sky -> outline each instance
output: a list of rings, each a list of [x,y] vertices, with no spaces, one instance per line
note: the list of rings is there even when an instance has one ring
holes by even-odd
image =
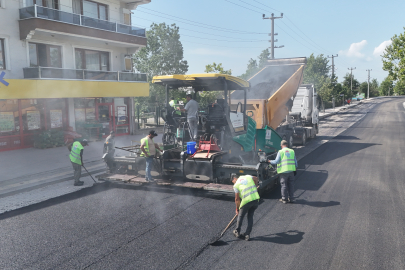
[[[384,50],[390,43],[393,36],[404,32],[403,11],[405,7],[405,1],[378,1],[374,0],[306,1],[291,0],[279,1],[257,0],[207,0],[203,1],[187,0],[152,0],[151,3],[139,6],[133,13],[132,21],[133,25],[148,29],[153,22],[170,24],[174,23],[180,28],[180,37],[184,50],[184,59],[188,61],[189,67],[188,74],[204,72],[206,64],[221,63],[226,70],[231,69],[234,76],[238,76],[244,73],[250,58],[256,59],[262,51],[270,46],[271,20],[262,20],[262,13],[269,17],[272,13],[279,18],[282,12],[284,18],[275,20],[276,46],[284,45],[284,47],[275,49],[275,58],[309,57],[312,53],[316,56],[322,54],[326,56],[338,55],[335,59],[335,72],[338,77],[338,82],[342,81],[349,68],[354,68],[353,73],[354,77],[361,82],[367,81],[367,69],[371,69],[370,78],[375,78],[381,83],[388,73],[382,70],[382,61],[381,56]]]

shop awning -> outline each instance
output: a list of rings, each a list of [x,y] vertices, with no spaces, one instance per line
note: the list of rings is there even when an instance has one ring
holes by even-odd
[[[7,79],[9,86],[0,85],[0,99],[29,99],[52,98],[71,98],[94,97],[136,97],[149,96],[149,83],[143,82],[123,82],[101,81],[87,81],[65,80],[40,80],[18,79]]]

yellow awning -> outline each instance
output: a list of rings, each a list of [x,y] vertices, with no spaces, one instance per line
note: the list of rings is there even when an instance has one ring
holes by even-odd
[[[228,90],[240,90],[245,89],[250,87],[250,83],[240,78],[225,74],[211,73],[201,73],[199,74],[192,74],[182,75],[178,74],[170,75],[154,76],[152,82],[153,83],[164,85],[168,85],[174,88],[190,86],[196,88],[205,88],[204,90],[208,91],[212,90],[214,91],[218,90],[222,90],[223,85],[221,82],[223,79],[227,81],[228,86]]]
[[[87,81],[65,80],[39,80],[17,79],[5,79],[10,84],[7,86],[0,84],[0,99],[29,99],[52,98],[70,98],[93,97],[134,97],[149,96],[149,83],[143,82],[122,82],[100,81]]]

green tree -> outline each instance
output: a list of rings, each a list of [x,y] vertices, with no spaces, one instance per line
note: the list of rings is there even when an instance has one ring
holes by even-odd
[[[387,76],[382,82],[379,88],[380,95],[382,96],[386,96],[393,95],[393,81],[391,77],[389,76]]]
[[[347,96],[347,98],[351,98],[356,95],[356,94],[359,90],[360,84],[358,80],[353,77],[355,76],[349,73],[346,73],[346,74],[342,83],[342,85],[346,87],[348,90],[345,96]]]
[[[134,56],[134,66],[137,71],[147,74],[147,79],[150,84],[150,90],[149,97],[145,98],[137,98],[137,103],[144,107],[151,102],[164,103],[165,97],[164,87],[151,83],[153,76],[175,74],[185,74],[188,70],[188,65],[187,61],[183,59],[183,47],[180,39],[179,28],[175,24],[167,25],[164,23],[157,24],[153,23],[150,28],[146,33],[147,39],[147,46],[139,50]],[[185,95],[185,93],[173,91],[171,94],[175,95],[178,98]]]
[[[199,93],[199,104],[201,108],[205,107],[208,105],[213,103],[218,98],[222,98],[222,93],[213,91],[209,92],[210,91],[203,91]],[[223,74],[232,75],[231,69],[229,70],[225,70],[222,65],[222,63],[217,64],[214,62],[215,63],[206,65],[205,72],[208,73],[218,73]]]
[[[250,78],[260,70],[266,65],[270,55],[269,49],[264,49],[258,57],[258,60],[253,59],[251,58],[248,63],[247,68],[245,73],[244,73],[240,76],[239,77],[245,80],[247,80]]]
[[[405,33],[401,33],[399,36],[395,35],[391,38],[392,44],[386,47],[384,52],[382,56],[383,66],[383,70],[388,71],[390,76],[393,81],[401,80],[405,80]],[[405,26],[404,29],[405,31]]]
[[[405,81],[403,80],[398,80],[395,85],[394,87],[394,91],[393,92],[397,95],[405,95]]]
[[[328,76],[330,70],[330,66],[328,66],[329,60],[322,54],[319,55],[315,57],[312,53],[309,58],[307,60],[307,64],[304,70],[303,81],[303,83],[310,84],[314,84],[315,88],[319,90],[322,85],[324,84],[325,80]]]
[[[369,83],[369,87],[368,84],[368,82],[364,82],[360,84],[359,89],[359,93],[364,93],[365,98],[367,98],[368,86],[369,88],[369,95],[370,97],[374,97],[379,96],[379,84],[377,80],[378,79],[374,79]]]
[[[210,64],[206,65],[205,70],[204,72],[209,73],[218,73],[223,74],[232,75],[232,71],[231,69],[227,70],[224,70],[224,69],[221,62],[217,65],[214,61],[213,64]]]

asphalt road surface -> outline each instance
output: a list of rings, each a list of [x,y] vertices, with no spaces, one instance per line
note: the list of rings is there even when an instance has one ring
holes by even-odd
[[[234,215],[234,201],[220,196],[207,196],[201,192],[187,193],[172,190],[124,188],[99,186],[0,215],[0,269],[270,269],[405,269],[405,163],[404,159],[405,117],[404,98],[391,99],[372,106],[358,106],[332,119],[329,130],[336,130],[347,123],[349,128],[334,138],[330,135],[321,136],[311,143],[321,142],[320,146],[300,160],[296,184],[296,204],[283,204],[278,202],[280,194],[278,189],[267,194],[255,214],[255,220],[251,241],[238,240],[228,231],[216,245],[209,245],[210,240],[219,234]]]

